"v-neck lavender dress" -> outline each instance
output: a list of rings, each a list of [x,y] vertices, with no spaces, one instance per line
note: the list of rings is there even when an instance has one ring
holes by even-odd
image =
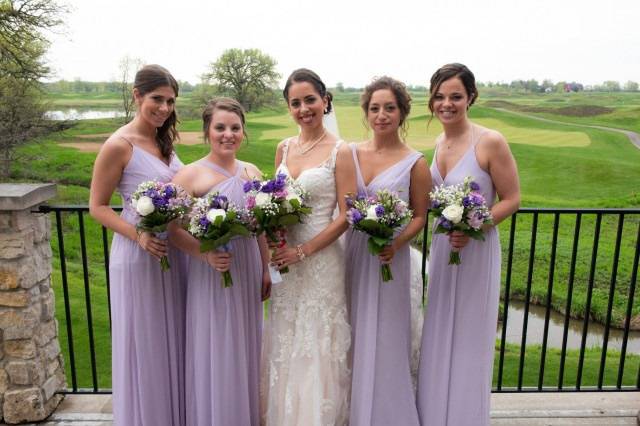
[[[188,288],[186,322],[186,376],[187,426],[202,426],[259,425],[259,367],[261,346],[262,312],[261,294],[262,262],[256,238],[234,238],[229,242],[228,249],[232,256],[231,271],[233,287],[223,288],[221,282],[222,274],[200,259],[190,258],[188,276]],[[241,175],[245,168],[242,162],[236,160],[237,172],[233,175],[207,160],[201,160],[197,163],[229,177],[209,190],[226,195],[230,201],[241,207],[244,203],[243,179]]]
[[[472,240],[460,251],[461,265],[448,265],[450,246],[447,235],[437,233],[433,236],[430,250],[428,300],[423,332],[418,382],[418,408],[422,426],[490,426],[490,397],[500,283],[501,253],[497,228],[491,228],[485,235],[485,241]],[[479,167],[475,153],[476,146],[481,135],[477,134],[468,150],[443,180],[436,163],[438,144],[431,169],[431,173],[434,185],[461,183],[466,176],[472,176],[477,183],[489,206],[493,205],[495,198],[495,188],[489,174]]]
[[[115,232],[112,244],[109,265],[111,293],[112,335],[112,377],[114,425],[122,426],[184,425],[184,325],[186,258],[179,250],[169,247],[170,271],[162,272],[159,262],[135,242]],[[117,188],[123,199],[122,218],[133,225],[137,222],[137,216],[131,205],[131,195],[142,181],[153,180],[168,182],[183,165],[174,153],[169,165],[142,149],[132,144],[132,155],[123,173]]]
[[[394,279],[386,283],[381,280],[379,257],[370,254],[367,247],[368,235],[351,230],[347,233],[346,264],[347,289],[350,294],[350,312],[352,331],[353,377],[352,382],[350,420],[350,426],[389,425],[418,426],[419,422],[411,373],[411,348],[410,247],[406,245],[396,252],[391,267]],[[409,201],[411,168],[423,154],[414,151],[376,176],[369,184],[365,185],[360,169],[355,144],[350,144],[356,168],[358,193],[372,195],[382,189],[395,190],[404,201]]]

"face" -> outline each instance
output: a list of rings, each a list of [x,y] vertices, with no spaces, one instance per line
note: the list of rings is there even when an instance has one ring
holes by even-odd
[[[396,98],[392,91],[388,89],[382,89],[374,92],[371,97],[367,113],[367,122],[375,134],[382,134],[397,133],[401,120],[401,112],[397,104]]]
[[[462,82],[458,77],[454,77],[443,82],[433,97],[433,107],[434,113],[443,124],[455,123],[460,121],[466,119],[470,99]]]
[[[289,94],[288,105],[290,114],[300,127],[312,127],[321,126],[324,112],[327,107],[327,102],[326,98],[322,98],[311,83],[305,82],[298,82],[291,85],[289,89]]]
[[[241,145],[244,135],[241,118],[233,112],[218,109],[214,111],[210,125],[209,124],[208,134],[211,151],[221,155],[235,154]]]
[[[167,119],[175,109],[176,94],[170,86],[162,86],[144,95],[140,95],[136,88],[134,91],[134,98],[138,106],[139,113],[142,118],[157,128],[162,126]]]

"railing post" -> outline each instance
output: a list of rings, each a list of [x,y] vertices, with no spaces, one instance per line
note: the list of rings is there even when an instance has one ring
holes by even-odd
[[[55,196],[57,188],[52,184],[0,184],[0,420],[11,424],[43,420],[53,412],[63,397],[57,392],[65,387],[63,360],[58,339],[58,326],[54,314],[55,302],[51,283],[52,259],[50,221],[48,215],[30,212],[37,205]]]

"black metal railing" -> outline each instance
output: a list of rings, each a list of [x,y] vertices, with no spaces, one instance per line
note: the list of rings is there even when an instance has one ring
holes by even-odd
[[[494,392],[589,391],[640,391],[640,348],[633,354],[628,350],[630,339],[640,344],[640,326],[640,297],[636,295],[640,234],[640,209],[565,209],[523,208],[500,226],[503,253],[501,327],[497,333]],[[68,393],[110,393],[110,350],[109,244],[111,233],[88,216],[87,206],[42,206],[39,211],[53,213],[56,227],[52,243],[55,252],[53,283],[57,296],[60,337],[67,363]],[[535,304],[545,309],[540,343],[531,344],[530,311]],[[549,342],[551,316],[561,316],[561,345],[553,349]],[[523,304],[522,325],[510,341],[508,330],[513,328],[510,318],[515,303]],[[426,274],[431,225],[428,220],[422,235],[422,277]],[[595,348],[588,347],[588,336],[596,323],[604,329],[601,341]],[[572,350],[569,345],[569,330],[576,321],[581,321],[579,344]],[[616,349],[609,347],[611,330],[622,331],[622,345]]]

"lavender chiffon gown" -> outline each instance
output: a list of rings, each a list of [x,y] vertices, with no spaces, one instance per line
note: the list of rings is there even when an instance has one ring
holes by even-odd
[[[169,247],[170,271],[162,272],[159,262],[135,242],[115,232],[112,243],[109,266],[111,294],[112,342],[112,377],[114,425],[122,426],[184,425],[184,318],[186,257],[176,249]],[[182,165],[176,154],[172,155],[169,165],[142,149],[132,144],[132,156],[124,170],[117,188],[123,199],[122,218],[133,225],[137,222],[137,216],[130,203],[132,194],[141,182],[149,180],[169,182]]]
[[[501,253],[497,228],[491,228],[485,235],[485,241],[472,240],[460,251],[461,265],[448,265],[450,246],[447,235],[435,234],[432,239],[429,264],[429,281],[427,310],[424,324],[418,382],[418,408],[422,426],[490,426],[490,397],[500,284]],[[431,172],[434,186],[444,184],[448,185],[461,183],[466,176],[472,176],[490,207],[495,202],[495,188],[489,174],[479,167],[475,154],[475,149],[481,135],[478,134],[467,151],[443,180],[436,163],[437,145]]]
[[[233,257],[230,270],[233,281],[233,287],[223,288],[221,283],[222,275],[205,262],[190,257],[188,276],[188,288],[186,322],[186,390],[187,412],[186,418],[188,426],[202,426],[259,425],[259,371],[262,319],[261,287],[262,263],[256,238],[234,238],[227,246]],[[237,172],[233,175],[207,160],[201,160],[197,163],[229,177],[210,189],[227,196],[229,201],[241,206],[244,202],[243,180],[240,176],[245,168],[241,161],[236,161]]]
[[[382,282],[378,257],[370,254],[367,247],[368,235],[350,230],[347,235],[346,258],[347,288],[350,294],[352,336],[353,372],[350,417],[350,426],[388,425],[417,426],[419,422],[411,371],[411,297],[410,248],[407,244],[395,253],[391,268],[394,280]],[[356,167],[358,193],[373,196],[378,190],[385,189],[397,192],[402,200],[409,201],[410,176],[412,167],[422,154],[414,151],[379,174],[366,186],[360,170],[355,143],[351,147]]]

